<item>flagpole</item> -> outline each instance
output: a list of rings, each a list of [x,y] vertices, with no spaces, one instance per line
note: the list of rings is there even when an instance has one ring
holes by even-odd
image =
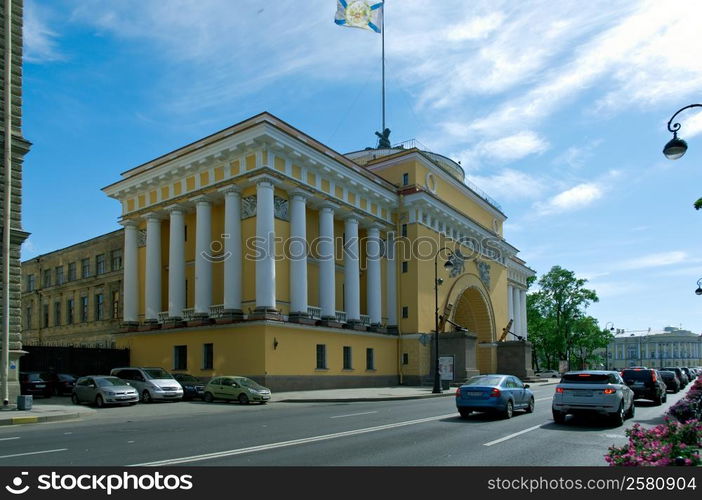
[[[381,133],[384,133],[386,127],[385,124],[385,29],[384,25],[385,11],[385,1],[383,1],[382,12],[381,32],[382,42],[381,41],[382,47],[382,124]]]

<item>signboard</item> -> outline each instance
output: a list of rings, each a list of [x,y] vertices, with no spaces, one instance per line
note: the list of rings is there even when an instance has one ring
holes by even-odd
[[[439,356],[439,369],[440,379],[443,380],[454,381],[454,358],[453,354],[448,356]]]

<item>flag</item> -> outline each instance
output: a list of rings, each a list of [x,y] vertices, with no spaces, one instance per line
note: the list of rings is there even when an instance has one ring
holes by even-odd
[[[335,23],[341,26],[353,27],[371,30],[380,33],[381,31],[383,11],[383,1],[373,0],[337,0],[337,11],[335,17]]]

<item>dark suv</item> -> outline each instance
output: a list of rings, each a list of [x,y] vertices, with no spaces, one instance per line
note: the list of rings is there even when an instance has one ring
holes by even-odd
[[[39,395],[48,398],[52,396],[52,388],[50,382],[42,378],[41,374],[37,372],[20,372],[19,382],[20,380],[20,390],[22,395]]]
[[[645,368],[632,368],[622,370],[621,375],[625,382],[634,392],[635,399],[645,399],[652,400],[656,405],[660,405],[667,400],[667,388],[665,383],[657,370]]]
[[[663,367],[662,370],[675,372],[679,380],[680,380],[681,388],[684,388],[689,382],[690,381],[685,371],[678,367]]]

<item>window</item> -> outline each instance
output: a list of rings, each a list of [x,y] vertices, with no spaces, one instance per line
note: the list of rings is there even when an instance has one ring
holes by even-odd
[[[174,347],[173,356],[173,370],[187,370],[187,345],[179,345]]]
[[[105,256],[104,254],[100,254],[96,256],[96,275],[102,274],[106,272],[105,263]]]
[[[68,281],[71,281],[76,280],[77,276],[77,266],[76,262],[73,262],[68,264]]]
[[[202,369],[207,370],[213,370],[213,343],[207,343],[203,345],[203,360]]]
[[[326,354],[326,345],[318,344],[316,347],[316,369],[327,369]]]
[[[352,368],[352,350],[350,346],[344,346],[343,349],[343,369],[346,370],[351,370]]]
[[[55,268],[55,283],[58,287],[59,286],[64,284],[64,270],[63,266],[59,266]]]
[[[81,322],[87,322],[88,320],[88,297],[83,295],[80,299],[80,309],[81,307],[80,316]]]
[[[409,316],[409,310],[408,306],[403,306],[402,309],[402,318],[407,319]]]
[[[32,305],[30,305],[26,307],[25,314],[25,321],[24,328],[28,330],[32,328]]]
[[[402,356],[402,364],[404,365],[408,365],[409,363],[409,354],[407,353],[403,353]]]
[[[61,324],[61,303],[62,302],[58,301],[54,303],[54,326],[60,326]]]
[[[49,327],[49,305],[47,304],[43,304],[42,307],[43,325],[44,329]]]
[[[95,295],[95,310],[94,321],[104,320],[104,295],[100,293]]]
[[[119,317],[119,291],[113,291],[112,294],[112,319],[118,319]]]
[[[374,349],[372,348],[367,348],[366,351],[366,369],[369,370],[375,370],[374,357]]]
[[[74,320],[74,300],[75,299],[71,298],[67,300],[66,305],[66,323],[70,325],[71,324],[73,324]]]
[[[408,271],[408,266],[409,262],[407,261],[403,261],[402,264],[402,273],[407,273]]]
[[[188,239],[188,226],[186,225],[184,225],[184,239],[187,243]]]
[[[111,269],[112,271],[116,271],[122,269],[122,252],[121,248],[116,250],[111,251]]]
[[[86,258],[81,260],[81,267],[82,271],[81,272],[81,276],[82,278],[86,278],[90,276],[90,259]]]
[[[403,173],[402,178],[402,184],[403,186],[407,186],[409,183],[409,174],[407,173]]]
[[[50,287],[51,285],[51,270],[44,270],[43,273],[43,287]]]
[[[35,278],[34,274],[32,274],[27,276],[26,289],[26,291],[32,291],[34,290],[36,285],[35,282]]]
[[[403,237],[407,237],[407,224],[402,224],[401,229],[401,236]]]

